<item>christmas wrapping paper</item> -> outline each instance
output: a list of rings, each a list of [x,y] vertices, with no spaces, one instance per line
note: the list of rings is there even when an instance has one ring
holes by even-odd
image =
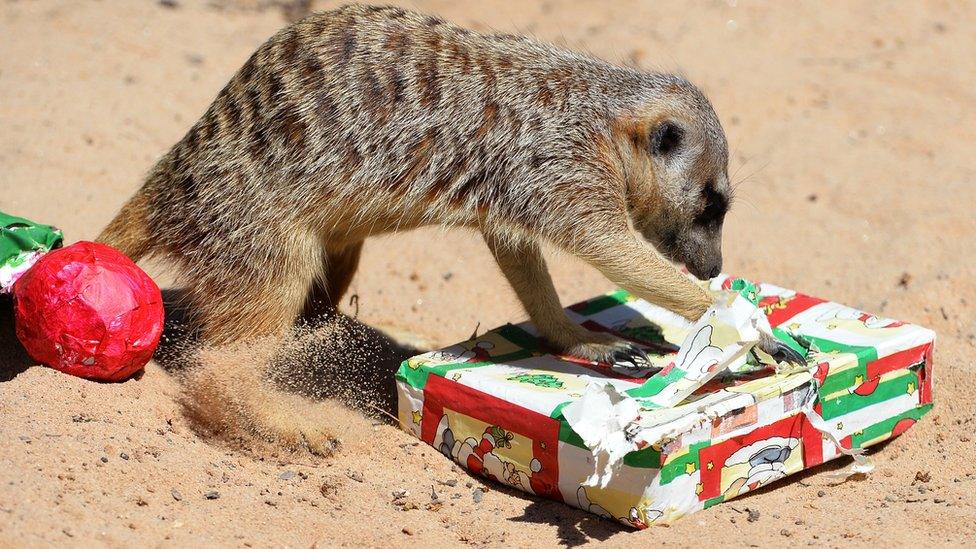
[[[639,528],[666,523],[769,484],[788,475],[844,455],[856,457],[850,472],[865,472],[871,468],[861,449],[901,434],[932,407],[932,353],[935,334],[928,329],[871,315],[842,305],[768,284],[757,285],[723,276],[710,281],[717,304],[695,325],[620,290],[568,307],[570,318],[590,330],[611,332],[644,348],[655,367],[639,370],[553,355],[538,338],[532,324],[505,325],[469,341],[407,359],[396,374],[400,426],[474,473]],[[807,357],[806,366],[775,365],[754,346],[760,331],[769,331]]]

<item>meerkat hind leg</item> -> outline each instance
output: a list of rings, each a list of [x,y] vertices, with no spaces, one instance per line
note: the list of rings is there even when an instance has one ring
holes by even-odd
[[[536,242],[526,239],[514,241],[501,241],[486,232],[485,240],[500,268],[542,336],[561,352],[582,358],[634,368],[644,368],[650,366],[650,362],[645,352],[635,345],[608,333],[594,332],[586,329],[571,321],[563,310],[540,248]]]
[[[358,267],[363,243],[362,241],[338,248],[326,247],[323,271],[315,280],[306,298],[303,311],[300,316],[300,320],[311,323],[328,315],[335,313],[341,303],[341,299],[348,289]]]
[[[195,417],[215,431],[239,431],[293,449],[305,450],[318,455],[329,455],[338,447],[338,439],[329,429],[332,414],[327,405],[276,388],[268,376],[278,361],[286,360],[284,338],[301,309],[315,273],[306,262],[294,261],[291,265],[285,265],[276,276],[259,276],[244,278],[251,287],[248,292],[241,292],[237,280],[223,288],[225,292],[208,284],[202,303],[215,304],[212,308],[203,308],[201,316],[203,341],[218,343],[204,351],[212,354],[211,361],[204,357],[199,371],[191,377],[188,387],[189,406],[196,409]],[[269,338],[259,347],[249,351],[246,346],[247,340],[255,337]],[[240,349],[219,344],[233,342],[245,345]]]

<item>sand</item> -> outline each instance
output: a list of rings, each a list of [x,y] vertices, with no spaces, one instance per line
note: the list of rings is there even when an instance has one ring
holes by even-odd
[[[595,541],[617,546],[665,542],[677,545],[870,544],[903,545],[976,542],[975,369],[976,317],[976,167],[972,164],[976,39],[976,5],[933,1],[762,5],[745,2],[539,2],[416,0],[406,4],[475,28],[522,32],[646,69],[681,70],[709,93],[728,133],[739,199],[726,223],[726,271],[788,286],[937,330],[935,410],[905,435],[872,451],[878,470],[866,479],[838,484],[823,474],[841,465],[827,465],[665,527],[637,533],[561,504],[543,501],[473,478],[393,426],[337,403],[331,406],[345,446],[331,459],[298,456],[199,436],[183,413],[177,365],[152,362],[141,377],[119,384],[95,384],[31,364],[13,339],[10,314],[0,315],[0,545],[304,546],[359,545],[575,545]],[[179,139],[250,52],[276,29],[305,10],[331,8],[333,2],[149,2],[7,1],[0,4],[0,210],[62,226],[69,241],[94,238],[156,158]],[[448,344],[466,338],[479,323],[482,329],[524,316],[477,234],[427,230],[368,241],[352,291],[358,295],[358,321],[389,329],[419,346]],[[555,258],[552,272],[566,304],[612,287],[600,275],[569,258]],[[365,361],[360,348],[330,350],[331,375],[346,367],[381,385],[401,349],[384,342],[383,360]],[[172,279],[156,264],[145,265],[164,286]],[[394,505],[394,492],[404,490],[406,505]],[[431,506],[432,489],[444,503]]]

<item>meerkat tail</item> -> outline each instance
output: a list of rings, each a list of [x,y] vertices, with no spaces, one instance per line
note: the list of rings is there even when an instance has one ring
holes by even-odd
[[[153,247],[147,225],[147,197],[145,189],[141,189],[125,203],[120,211],[103,231],[97,236],[96,241],[116,248],[135,262],[137,262],[152,251]]]

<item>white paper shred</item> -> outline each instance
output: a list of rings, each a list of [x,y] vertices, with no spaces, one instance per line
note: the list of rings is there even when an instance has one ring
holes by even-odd
[[[700,387],[725,370],[739,371],[744,367],[748,352],[759,342],[760,332],[771,332],[768,320],[759,308],[735,292],[725,292],[690,330],[675,358],[674,366],[683,372],[682,376],[656,395],[644,399],[645,403],[658,409],[643,412],[637,399],[617,391],[612,385],[596,381],[590,382],[581,398],[563,408],[563,416],[594,455],[594,473],[582,484],[606,486],[615,470],[626,454],[646,445],[658,443],[663,438],[679,434],[674,430],[693,428],[688,422],[707,421],[706,415],[686,409],[678,410],[672,409]],[[669,422],[668,418],[680,420],[676,423]],[[776,363],[769,356],[770,365]]]
[[[563,409],[563,415],[593,454],[594,458],[594,473],[583,482],[584,485],[605,487],[611,478],[613,470],[626,454],[634,449],[631,433],[640,414],[640,408],[637,400],[619,392],[610,384],[593,382],[588,385],[580,399]]]

